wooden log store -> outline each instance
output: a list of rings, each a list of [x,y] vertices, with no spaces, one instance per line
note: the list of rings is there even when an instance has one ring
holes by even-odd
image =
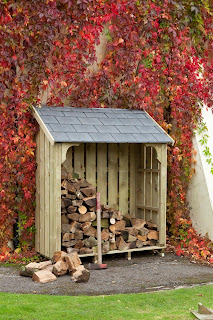
[[[164,249],[166,245],[166,197],[167,175],[167,143],[173,144],[173,140],[145,111],[139,110],[104,108],[96,109],[61,107],[44,107],[34,109],[34,115],[40,127],[37,139],[36,157],[37,161],[36,182],[36,215],[35,219],[36,229],[35,246],[37,251],[47,257],[52,257],[53,253],[60,250],[62,245],[61,230],[61,178],[62,170],[66,169],[70,176],[77,174],[82,179],[86,179],[101,195],[101,204],[114,208],[125,215],[150,221],[156,224],[159,235],[156,245],[124,250],[128,252],[142,250]],[[122,251],[112,250],[107,253],[116,253]],[[91,253],[87,255],[95,255]]]

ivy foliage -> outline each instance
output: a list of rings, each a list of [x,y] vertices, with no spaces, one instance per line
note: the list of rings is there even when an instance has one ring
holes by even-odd
[[[202,118],[200,102],[212,108],[213,85],[213,0],[207,0],[158,0],[39,0],[24,1],[0,0],[0,145],[0,155],[2,160],[0,164],[0,244],[4,247],[11,235],[13,223],[21,216],[19,229],[23,246],[28,246],[27,239],[31,239],[34,227],[35,193],[35,135],[37,128],[31,114],[31,105],[40,103],[41,92],[48,89],[48,101],[49,105],[62,104],[69,96],[69,106],[91,107],[135,108],[146,110],[172,137],[176,141],[174,147],[169,147],[168,168],[168,209],[167,214],[168,230],[174,240],[179,239],[179,253],[191,254],[194,258],[211,260],[211,251],[209,241],[200,238],[192,227],[187,206],[186,195],[188,184],[193,173],[192,166],[194,159],[192,140],[193,133]],[[104,34],[107,41],[105,53],[101,61],[97,61],[96,49],[100,42],[100,34]]]

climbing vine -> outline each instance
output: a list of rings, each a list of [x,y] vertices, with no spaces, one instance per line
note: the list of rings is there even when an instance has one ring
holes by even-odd
[[[178,254],[185,254],[212,262],[212,248],[208,239],[200,237],[193,228],[189,215],[186,196],[188,184],[193,173],[194,154],[192,140],[194,132],[202,118],[200,103],[204,103],[210,108],[212,107],[213,87],[213,0],[199,0],[195,2],[186,0],[175,1],[167,0],[156,1],[152,0],[34,0],[28,2],[24,1],[0,0],[0,36],[2,40],[0,44],[0,154],[2,160],[0,166],[0,243],[3,248],[11,236],[13,223],[18,221],[22,247],[27,247],[34,231],[35,191],[35,135],[37,128],[32,116],[31,105],[40,104],[45,89],[48,96],[47,104],[52,105],[66,105],[78,107],[93,107],[134,108],[146,110],[175,140],[175,145],[169,147],[168,158],[168,188],[167,223],[170,240],[176,246]],[[96,54],[101,34],[105,35],[105,48],[103,56],[97,60]]]

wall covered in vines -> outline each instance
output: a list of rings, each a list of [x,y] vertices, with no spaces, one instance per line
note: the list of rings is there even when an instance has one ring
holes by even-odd
[[[41,92],[48,90],[48,105],[62,105],[65,100],[69,106],[90,107],[136,108],[146,110],[172,137],[175,141],[174,147],[169,147],[168,160],[168,207],[167,218],[170,243],[175,245],[177,253],[189,255],[196,259],[201,259],[212,262],[212,249],[209,240],[198,236],[192,226],[186,200],[187,187],[193,172],[192,165],[195,160],[192,142],[193,133],[202,118],[199,102],[212,108],[213,80],[213,0],[196,0],[196,2],[185,0],[166,0],[162,1],[146,0],[43,0],[21,1],[0,0],[0,158],[0,247],[5,248],[11,236],[14,222],[18,222],[22,248],[28,250],[34,230],[35,192],[35,135],[37,128],[32,116],[32,106],[41,102]],[[100,34],[104,35],[105,45],[102,56],[97,61],[97,49],[100,45]]]

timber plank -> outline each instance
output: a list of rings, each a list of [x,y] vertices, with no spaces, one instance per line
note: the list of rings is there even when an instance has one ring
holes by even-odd
[[[129,211],[131,216],[135,217],[136,215],[136,177],[136,165],[135,144],[130,144],[130,185],[129,189],[130,193],[130,207]]]
[[[107,144],[98,144],[97,147],[97,191],[100,192],[101,199],[101,203],[103,204],[107,204]]]
[[[96,144],[86,144],[86,179],[92,186],[96,187],[96,169],[97,171],[96,164]]]
[[[128,144],[119,144],[119,211],[121,211],[125,214],[129,213],[128,212]]]
[[[41,129],[40,129],[36,137],[36,160],[37,164],[36,175],[36,201],[35,220],[35,226],[36,230],[35,237],[35,248],[37,252],[40,252],[40,135]]]
[[[45,204],[44,206],[45,201],[44,194],[45,190],[44,175],[45,171],[44,170],[45,165],[44,161],[45,147],[44,139],[45,141],[45,136],[43,131],[41,131],[40,134],[40,160],[39,158],[40,164],[40,223],[39,227],[40,231],[39,230],[40,242],[40,252],[41,254],[45,254],[45,209]]]
[[[109,144],[108,147],[108,205],[113,208],[118,209],[118,144]]]
[[[45,182],[44,180],[45,185],[44,192],[45,203],[44,204],[44,213],[45,221],[44,225],[45,231],[45,247],[44,245],[45,254],[48,258],[49,256],[50,250],[49,252],[49,247],[50,241],[49,243],[50,219],[50,206],[49,208],[50,202],[49,196],[50,194],[50,152],[49,154],[50,147],[50,143],[46,136],[45,137],[45,147],[44,164],[45,162],[44,174]]]
[[[79,147],[74,147],[74,172],[79,174],[79,178],[83,179],[84,177],[85,168],[84,165],[84,145],[83,143],[78,146]]]

